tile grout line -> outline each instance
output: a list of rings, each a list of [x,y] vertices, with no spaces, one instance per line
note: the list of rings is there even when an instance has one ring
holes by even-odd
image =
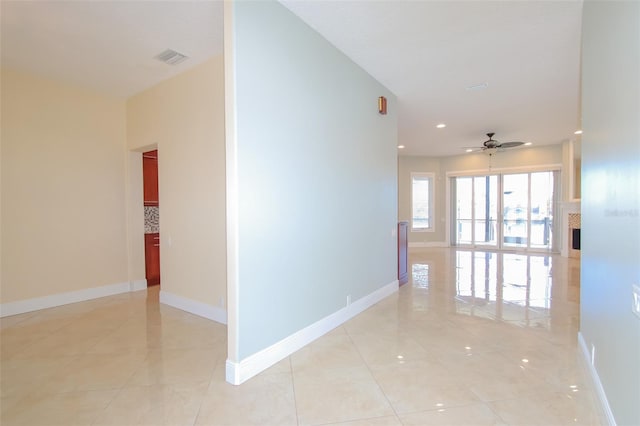
[[[395,408],[389,399],[388,395],[386,393],[376,378],[368,363],[366,362],[359,349],[346,327],[343,326],[344,330],[352,344],[355,348],[363,363],[366,367],[370,374],[372,378],[384,396],[386,400],[393,412],[397,420],[401,423],[399,416]]]
[[[209,389],[214,378],[216,371],[216,367],[215,365],[212,372],[207,387],[207,391],[206,389],[205,394],[202,398],[198,407],[198,409],[193,421],[192,426],[196,426],[198,423],[203,405]],[[224,359],[226,363],[226,357],[222,358]]]
[[[300,425],[298,409],[297,404],[296,389],[295,384],[295,380],[293,366],[291,360],[291,356],[288,356],[287,359],[288,361],[291,374],[291,378],[293,394],[294,402],[294,409],[296,416],[296,425],[298,426]]]
[[[131,369],[133,370],[127,379],[123,381],[123,383],[121,387],[117,389],[117,391],[114,396],[104,408],[100,414],[105,415],[108,409],[116,398],[128,387],[126,386],[135,375],[145,364],[149,357],[149,350],[147,347],[146,353],[144,358],[137,368]],[[100,416],[97,416],[92,424],[93,426],[100,418]],[[131,350],[134,348],[128,347],[127,350]],[[116,328],[119,329],[120,327]]]

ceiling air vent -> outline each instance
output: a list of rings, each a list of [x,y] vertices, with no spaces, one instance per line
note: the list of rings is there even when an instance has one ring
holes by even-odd
[[[189,58],[187,56],[170,49],[168,49],[154,57],[156,59],[166,63],[170,65],[176,65],[184,61]]]

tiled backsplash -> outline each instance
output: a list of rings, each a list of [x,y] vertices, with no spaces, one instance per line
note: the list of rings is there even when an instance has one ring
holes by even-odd
[[[577,229],[581,228],[581,214],[579,213],[569,213],[568,216],[569,228],[572,229]]]
[[[145,233],[160,233],[159,226],[159,206],[144,206],[145,224]]]

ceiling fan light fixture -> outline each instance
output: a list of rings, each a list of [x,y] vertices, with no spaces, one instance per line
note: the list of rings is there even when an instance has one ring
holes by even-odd
[[[442,123],[438,124],[437,123],[436,128],[437,128],[441,129],[446,127],[446,124]]]
[[[575,135],[579,135],[582,134],[582,130],[580,128],[578,131],[577,129],[574,133]]]
[[[490,154],[492,154],[499,150],[501,151],[505,149],[518,147],[519,146],[524,145],[524,142],[519,141],[501,142],[492,138],[496,134],[493,132],[485,133],[489,139],[483,142],[483,147],[479,147]]]
[[[525,146],[529,146],[532,145],[532,142],[528,142],[524,143]]]
[[[473,152],[473,149],[469,148],[470,149],[467,149],[464,151],[468,153]]]

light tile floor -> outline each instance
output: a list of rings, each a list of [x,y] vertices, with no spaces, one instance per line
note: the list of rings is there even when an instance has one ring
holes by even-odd
[[[366,425],[455,425],[530,424],[549,425],[604,424],[583,369],[576,340],[579,321],[579,261],[553,256],[532,256],[446,249],[417,249],[410,252],[411,281],[396,293],[239,387],[225,383],[226,327],[158,303],[158,289],[121,295],[5,318],[1,322],[1,425],[296,425],[319,424]]]

